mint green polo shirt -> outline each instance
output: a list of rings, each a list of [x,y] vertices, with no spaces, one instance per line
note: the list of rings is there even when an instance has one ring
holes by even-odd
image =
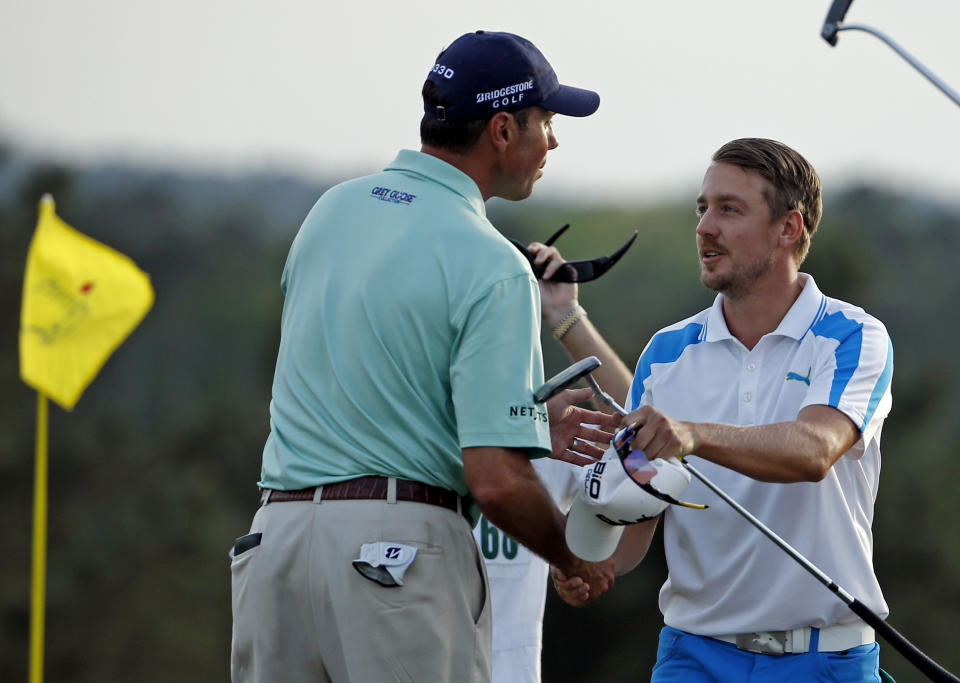
[[[488,221],[479,188],[470,177],[436,157],[404,149],[382,173],[348,181],[327,191],[308,214],[291,247],[281,281],[284,298],[280,344],[272,392],[270,432],[264,450],[260,487],[293,490],[369,475],[396,476],[446,488],[466,496],[461,448],[492,446],[526,449],[532,458],[548,454],[551,446],[545,406],[532,404],[532,391],[543,382],[538,286],[525,259]]]

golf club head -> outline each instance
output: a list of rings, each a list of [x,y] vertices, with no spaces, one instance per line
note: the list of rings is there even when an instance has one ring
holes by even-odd
[[[596,356],[590,356],[575,363],[546,381],[542,386],[535,391],[533,397],[535,403],[543,403],[602,365],[600,361]]]
[[[840,23],[842,22],[853,0],[834,0],[828,12],[820,35],[832,46],[835,46],[837,42],[837,34]]]

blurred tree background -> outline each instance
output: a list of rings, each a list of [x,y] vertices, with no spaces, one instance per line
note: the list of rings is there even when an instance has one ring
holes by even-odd
[[[41,194],[51,192],[61,217],[79,230],[127,254],[152,276],[156,306],[105,366],[72,413],[51,409],[46,675],[49,681],[228,681],[231,622],[228,547],[247,530],[255,508],[261,449],[269,427],[267,413],[282,303],[279,282],[286,252],[301,220],[327,185],[267,173],[232,177],[156,172],[117,166],[69,167],[34,158],[5,144],[0,147],[0,382],[10,390],[0,397],[0,515],[6,520],[0,564],[0,681],[26,680],[36,395],[19,380],[17,343],[23,271]],[[827,294],[859,304],[886,323],[895,345],[894,408],[884,431],[882,480],[874,526],[875,564],[891,610],[890,623],[947,668],[960,672],[960,650],[953,648],[953,620],[960,611],[960,500],[955,491],[960,440],[960,358],[954,349],[960,328],[952,307],[960,291],[956,265],[960,242],[960,209],[922,197],[867,186],[828,189],[824,220],[805,267]],[[637,228],[639,240],[616,269],[581,290],[581,301],[630,367],[653,331],[709,305],[714,297],[697,282],[692,199],[678,204],[589,206],[544,198],[513,204],[493,200],[488,206],[490,217],[505,234],[525,241],[543,239],[567,221],[573,226],[558,245],[570,259],[609,253]],[[597,603],[573,610],[550,595],[545,626],[544,679],[550,681],[647,681],[661,623],[656,594],[666,572],[658,543],[650,558]],[[881,663],[902,683],[923,680],[905,660],[885,646]],[[543,339],[548,377],[569,363],[549,334]],[[810,591],[827,590],[810,578]]]

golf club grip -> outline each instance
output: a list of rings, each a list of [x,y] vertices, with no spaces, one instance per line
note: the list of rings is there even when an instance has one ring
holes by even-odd
[[[860,617],[921,672],[928,678],[936,683],[960,683],[960,679],[942,667],[915,646],[884,620],[858,600],[854,599],[848,605],[852,611]]]

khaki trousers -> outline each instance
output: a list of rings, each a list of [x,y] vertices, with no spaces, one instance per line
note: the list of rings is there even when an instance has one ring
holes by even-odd
[[[231,559],[233,623],[231,670],[233,683],[383,683],[391,681],[430,682],[486,682],[491,676],[491,621],[486,576],[467,519],[455,512],[430,504],[373,500],[269,503],[257,510],[250,533],[262,533],[261,543]],[[385,587],[361,575],[351,564],[359,557],[361,544],[380,540],[418,547],[416,558],[405,573],[402,586]]]

